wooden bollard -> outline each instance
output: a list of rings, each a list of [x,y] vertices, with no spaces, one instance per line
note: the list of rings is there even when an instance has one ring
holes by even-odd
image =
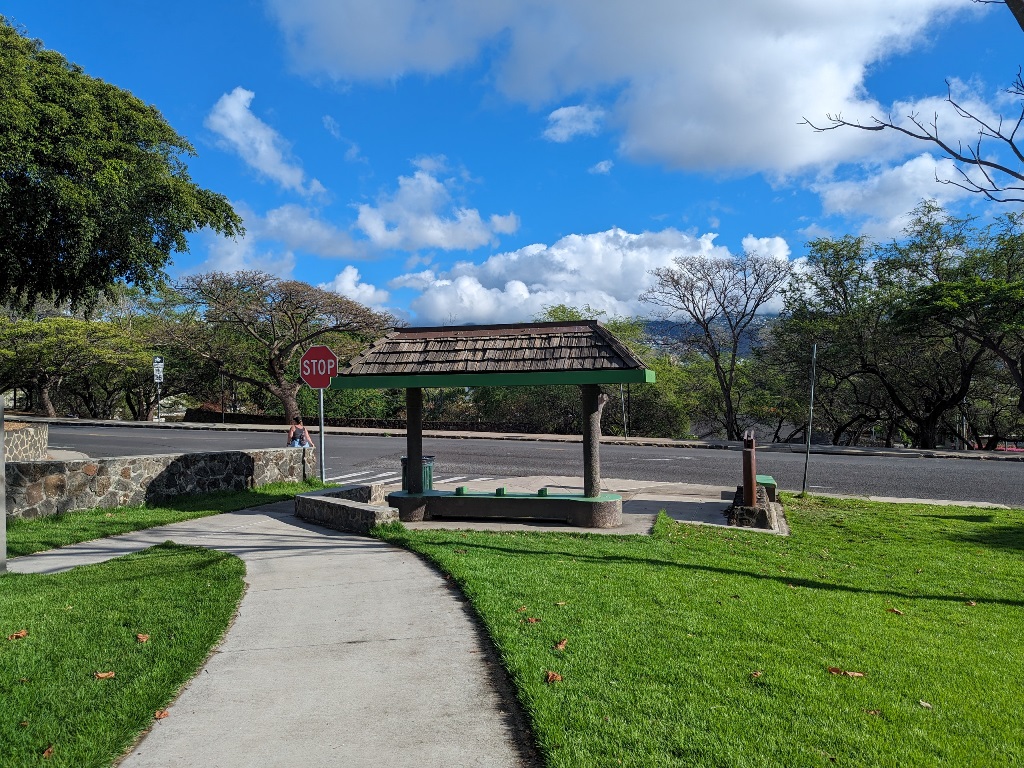
[[[756,449],[754,431],[748,430],[744,432],[743,445],[743,505],[747,507],[756,507]]]

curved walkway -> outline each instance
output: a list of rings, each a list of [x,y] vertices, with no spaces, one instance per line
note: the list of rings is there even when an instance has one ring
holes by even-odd
[[[159,721],[120,764],[131,768],[187,766],[375,766],[517,768],[534,764],[530,738],[521,721],[503,672],[464,599],[444,578],[411,553],[379,541],[318,528],[293,517],[290,501],[79,544],[8,561],[11,572],[48,573],[104,560],[169,540],[231,552],[246,561],[248,588],[227,637],[170,708],[170,717]]]

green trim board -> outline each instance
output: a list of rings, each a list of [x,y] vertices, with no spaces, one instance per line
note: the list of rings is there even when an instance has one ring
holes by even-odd
[[[620,369],[614,370],[556,371],[504,373],[482,373],[338,376],[331,380],[330,389],[376,389],[499,386],[530,386],[639,383],[655,383],[655,371],[648,369]]]
[[[554,494],[543,496],[533,493],[509,493],[499,496],[493,492],[469,491],[461,496],[452,491],[445,491],[431,490],[416,494],[405,491],[396,491],[387,495],[405,498],[449,497],[455,499],[498,500],[504,500],[561,501],[569,500],[577,502],[608,502],[621,501],[622,497],[618,494],[603,493],[595,497],[587,497],[580,494]]]

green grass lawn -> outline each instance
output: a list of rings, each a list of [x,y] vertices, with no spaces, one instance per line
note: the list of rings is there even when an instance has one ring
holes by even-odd
[[[393,524],[379,534],[429,557],[454,578],[475,605],[512,676],[549,766],[990,766],[1024,764],[1024,512],[790,497],[785,500],[792,537],[675,523],[662,515],[652,537],[434,531],[408,532]]]
[[[244,564],[238,558],[219,552],[167,543],[132,555],[54,575],[0,574],[0,764],[7,768],[36,765],[85,767],[110,765],[153,721],[156,712],[164,708],[195,672],[228,626],[243,592]],[[114,672],[110,679],[97,679],[96,673]],[[142,643],[136,635],[150,636]]]
[[[324,487],[316,480],[301,483],[289,482],[273,483],[249,490],[182,497],[163,503],[159,506],[151,505],[85,510],[28,520],[10,518],[7,522],[7,552],[9,557],[16,557],[71,544],[225,512],[238,510],[292,498],[297,494]]]

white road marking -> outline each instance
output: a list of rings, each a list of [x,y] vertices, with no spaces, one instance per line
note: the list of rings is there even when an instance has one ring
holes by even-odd
[[[370,474],[371,471],[361,471],[335,477],[329,479],[333,480],[337,480],[351,478],[360,476]]]
[[[441,478],[436,478],[436,482],[441,483],[450,483],[455,482],[466,479],[469,476],[453,476],[455,477]]]

